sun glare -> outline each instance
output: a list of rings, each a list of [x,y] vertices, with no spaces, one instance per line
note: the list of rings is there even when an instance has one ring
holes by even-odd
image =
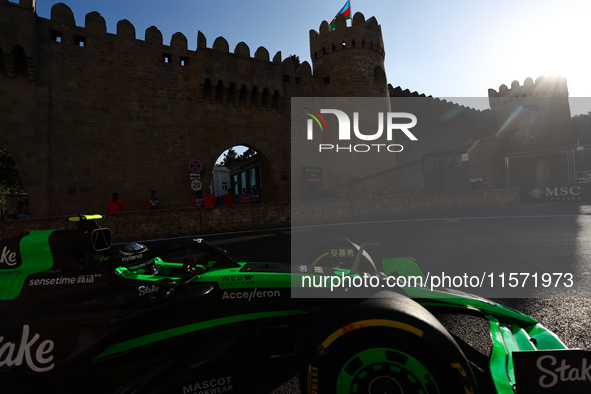
[[[552,9],[548,8],[540,9],[523,18],[523,24],[504,33],[506,51],[503,56],[507,61],[503,71],[513,76],[509,83],[518,76],[523,76],[520,85],[527,76],[535,79],[541,75],[548,77],[549,75],[566,77],[571,97],[576,92],[585,92],[591,96],[591,83],[588,70],[588,39],[591,35],[591,29],[587,21],[591,5],[585,5],[583,10],[581,5],[571,9]]]

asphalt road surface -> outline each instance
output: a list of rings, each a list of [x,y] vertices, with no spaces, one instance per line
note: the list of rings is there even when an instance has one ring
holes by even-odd
[[[485,285],[461,289],[487,297],[534,317],[560,337],[569,348],[581,348],[591,350],[591,240],[591,205],[567,204],[523,205],[510,207],[398,218],[376,222],[363,222],[203,236],[211,243],[224,248],[238,261],[256,261],[293,262],[303,258],[304,253],[334,238],[349,238],[354,242],[380,244],[366,247],[374,259],[381,262],[380,257],[410,256],[417,260],[423,271],[438,275],[460,276],[464,273],[478,278]],[[462,337],[475,348],[485,355],[490,352],[490,340],[487,327],[473,321],[460,321],[452,316],[440,316],[441,320],[450,332]],[[299,393],[296,378],[273,391],[277,394]],[[516,276],[518,286],[510,287],[510,273],[520,274]]]

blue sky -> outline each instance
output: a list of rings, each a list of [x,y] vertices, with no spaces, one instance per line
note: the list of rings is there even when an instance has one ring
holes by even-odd
[[[591,97],[591,84],[588,49],[591,40],[590,3],[585,1],[506,0],[488,1],[450,0],[445,2],[429,0],[402,1],[384,0],[351,0],[353,13],[361,12],[368,18],[375,15],[382,28],[386,54],[386,73],[390,84],[436,97],[487,97],[488,88],[498,89],[501,84],[509,85],[516,79],[521,85],[527,77],[558,75],[566,77],[571,97]],[[253,54],[259,46],[265,46],[272,57],[280,50],[283,58],[293,54],[310,63],[309,29],[318,30],[322,20],[330,21],[346,0],[302,0],[298,1],[266,0],[237,1],[233,0],[106,0],[100,1],[70,0],[64,2],[73,10],[77,26],[83,26],[86,13],[97,11],[105,18],[108,32],[115,33],[117,21],[128,19],[136,27],[136,37],[143,40],[148,27],[155,26],[161,31],[166,44],[175,32],[181,32],[187,37],[190,50],[195,50],[198,30],[204,33],[209,48],[218,35],[228,40],[232,52],[237,43],[244,41]],[[54,1],[37,0],[37,14],[48,19]],[[590,108],[577,109],[570,107],[573,113],[586,113]]]

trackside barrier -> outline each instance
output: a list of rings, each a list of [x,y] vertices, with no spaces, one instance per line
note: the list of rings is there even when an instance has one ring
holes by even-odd
[[[359,220],[373,220],[425,213],[432,213],[476,209],[520,204],[519,189],[506,189],[481,192],[431,193],[412,195],[400,195],[290,202],[267,203],[239,206],[225,206],[210,208],[194,208],[165,209],[154,211],[134,211],[111,214],[104,214],[98,225],[111,229],[113,243],[238,231],[345,222]],[[51,217],[0,221],[0,239],[14,236],[34,230],[55,229],[74,229],[75,225],[68,221],[66,217]]]

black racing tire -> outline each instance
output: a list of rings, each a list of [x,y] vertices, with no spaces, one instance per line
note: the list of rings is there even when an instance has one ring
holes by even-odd
[[[456,342],[436,318],[418,303],[404,296],[390,292],[380,292],[374,298],[349,300],[339,299],[328,303],[310,326],[301,346],[300,375],[301,394],[411,394],[419,393],[428,394],[452,394],[478,393],[476,382],[469,364]]]

